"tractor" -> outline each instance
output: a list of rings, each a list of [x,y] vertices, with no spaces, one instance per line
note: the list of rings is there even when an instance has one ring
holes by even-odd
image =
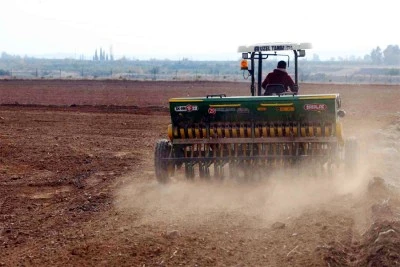
[[[346,114],[341,108],[341,99],[339,94],[301,94],[298,81],[298,72],[299,58],[306,56],[306,50],[312,48],[310,43],[264,43],[248,46],[239,46],[238,51],[242,56],[241,67],[244,77],[250,81],[250,96],[228,96],[224,94],[214,94],[201,97],[185,97],[168,99],[171,119],[167,132],[168,139],[157,140],[154,153],[155,175],[159,183],[166,183],[174,176],[176,171],[183,168],[185,177],[190,180],[197,179],[233,179],[237,177],[248,179],[267,177],[276,170],[295,169],[301,166],[312,166],[308,168],[325,170],[330,173],[341,166],[351,169],[357,161],[357,143],[355,139],[344,139],[341,120]],[[292,53],[294,58],[294,83],[299,92],[286,92],[286,90],[279,90],[271,95],[264,95],[261,86],[263,76],[263,62],[273,57],[286,57],[289,66]]]

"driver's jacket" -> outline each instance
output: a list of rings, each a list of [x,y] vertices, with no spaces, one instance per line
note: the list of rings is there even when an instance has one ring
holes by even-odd
[[[264,81],[262,83],[262,88],[264,88],[265,89],[268,84],[282,84],[285,88],[287,91],[289,87],[293,93],[295,90],[294,82],[287,72],[283,69],[274,69],[274,71],[269,73],[266,77]]]

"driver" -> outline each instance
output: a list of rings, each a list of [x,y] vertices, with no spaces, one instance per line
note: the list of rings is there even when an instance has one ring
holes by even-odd
[[[277,65],[277,68],[275,69],[267,75],[265,79],[262,83],[262,89],[266,89],[267,85],[270,84],[282,84],[287,92],[290,87],[291,92],[297,92],[298,90],[295,85],[292,79],[286,70],[286,65],[287,65],[285,61],[279,61]]]

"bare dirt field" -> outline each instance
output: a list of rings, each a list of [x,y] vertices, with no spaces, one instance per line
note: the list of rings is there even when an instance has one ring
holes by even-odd
[[[289,177],[277,174],[262,183],[250,184],[186,182],[183,178],[167,185],[159,185],[155,180],[153,165],[154,147],[156,140],[167,137],[167,126],[169,122],[168,98],[172,97],[193,96],[223,93],[230,95],[249,95],[249,83],[211,82],[161,82],[62,80],[0,80],[0,266],[400,266],[400,260],[400,143],[400,86],[376,85],[301,84],[301,93],[340,93],[346,115],[343,121],[345,135],[358,137],[362,153],[361,162],[351,176],[337,175],[332,179],[325,177]]]

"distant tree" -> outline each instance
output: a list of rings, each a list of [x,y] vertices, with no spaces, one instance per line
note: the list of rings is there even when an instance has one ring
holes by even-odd
[[[371,56],[372,55],[367,54],[365,55],[364,56],[363,60],[366,61],[370,61],[368,62],[372,61]]]
[[[3,76],[10,75],[9,71],[3,70],[4,69],[0,69],[0,76]]]
[[[377,64],[381,64],[383,61],[383,55],[380,47],[378,46],[377,48],[372,50],[371,53],[371,57],[372,63]]]
[[[160,68],[157,66],[154,67],[150,69],[150,73],[153,74],[153,80],[156,80],[157,76],[158,72],[159,74]]]
[[[384,57],[383,60],[385,64],[390,65],[399,65],[400,63],[400,49],[398,45],[389,45],[383,52]]]
[[[109,53],[109,60],[112,61],[114,60],[113,50],[112,46],[110,46]]]
[[[104,49],[100,48],[100,56],[99,60],[102,61],[106,61],[107,60],[106,57],[106,53]]]
[[[130,60],[128,59],[125,55],[123,56],[118,60],[121,61],[126,62]]]
[[[20,59],[21,57],[22,56],[16,55],[12,55],[5,52],[2,52],[1,55],[1,59]]]
[[[393,68],[389,70],[388,74],[391,76],[396,76],[400,75],[400,70],[398,69],[393,69]]]
[[[13,56],[5,52],[2,52],[1,57],[1,59],[11,59],[12,57]]]
[[[98,61],[99,59],[97,49],[95,50],[95,54],[93,58],[94,61]]]

